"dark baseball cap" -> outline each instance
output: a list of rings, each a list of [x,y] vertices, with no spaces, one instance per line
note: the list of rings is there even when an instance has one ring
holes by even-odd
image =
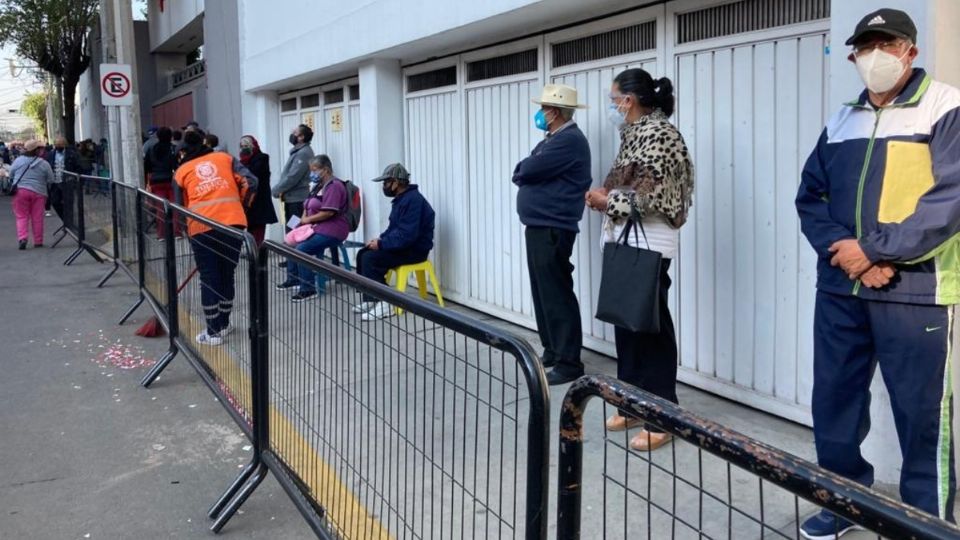
[[[844,43],[849,46],[858,42],[864,35],[875,32],[909,40],[915,44],[917,39],[917,29],[913,21],[908,14],[900,10],[885,8],[873,12],[867,15],[857,24],[854,34]]]
[[[404,181],[409,180],[410,174],[401,163],[395,163],[387,166],[384,170],[381,176],[373,179],[373,182],[382,182],[391,179],[396,179]]]

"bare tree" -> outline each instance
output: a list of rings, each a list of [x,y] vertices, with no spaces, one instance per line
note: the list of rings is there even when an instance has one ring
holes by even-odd
[[[89,42],[90,28],[97,21],[99,0],[0,0],[0,44],[13,44],[18,55],[36,63],[39,68],[52,75],[62,91],[62,117],[64,136],[72,143],[75,139],[75,96],[80,77],[89,66],[91,60]]]

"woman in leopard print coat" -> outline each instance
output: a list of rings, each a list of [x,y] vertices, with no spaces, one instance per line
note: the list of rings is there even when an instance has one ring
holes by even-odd
[[[674,109],[672,82],[665,78],[655,80],[643,69],[628,69],[615,78],[611,91],[610,117],[620,128],[621,144],[617,158],[602,187],[587,193],[586,202],[589,207],[605,214],[604,241],[616,241],[631,216],[643,225],[644,235],[631,235],[627,240],[633,246],[659,251],[662,256],[660,283],[660,332],[655,334],[633,332],[617,326],[615,333],[619,379],[676,403],[676,381],[678,358],[675,330],[666,297],[671,283],[668,273],[671,260],[677,256],[680,227],[686,222],[692,202],[694,176],[691,158],[682,136],[668,120]],[[606,421],[606,428],[611,431],[622,431],[637,427],[645,427],[629,442],[635,450],[653,450],[669,442],[672,436],[635,419],[615,414]]]

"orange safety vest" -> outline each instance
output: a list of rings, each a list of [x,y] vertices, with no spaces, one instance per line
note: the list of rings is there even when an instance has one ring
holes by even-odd
[[[247,227],[247,220],[242,202],[246,196],[248,188],[247,180],[233,171],[233,157],[223,152],[213,152],[184,163],[176,170],[175,180],[182,190],[186,208],[204,217],[229,226]],[[188,219],[188,236],[194,236],[208,231],[212,228],[196,220]]]

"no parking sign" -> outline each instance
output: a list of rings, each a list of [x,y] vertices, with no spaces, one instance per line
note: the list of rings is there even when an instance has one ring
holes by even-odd
[[[128,106],[132,105],[132,83],[131,66],[124,64],[100,64],[100,71],[101,76],[100,81],[102,104],[105,106]]]

